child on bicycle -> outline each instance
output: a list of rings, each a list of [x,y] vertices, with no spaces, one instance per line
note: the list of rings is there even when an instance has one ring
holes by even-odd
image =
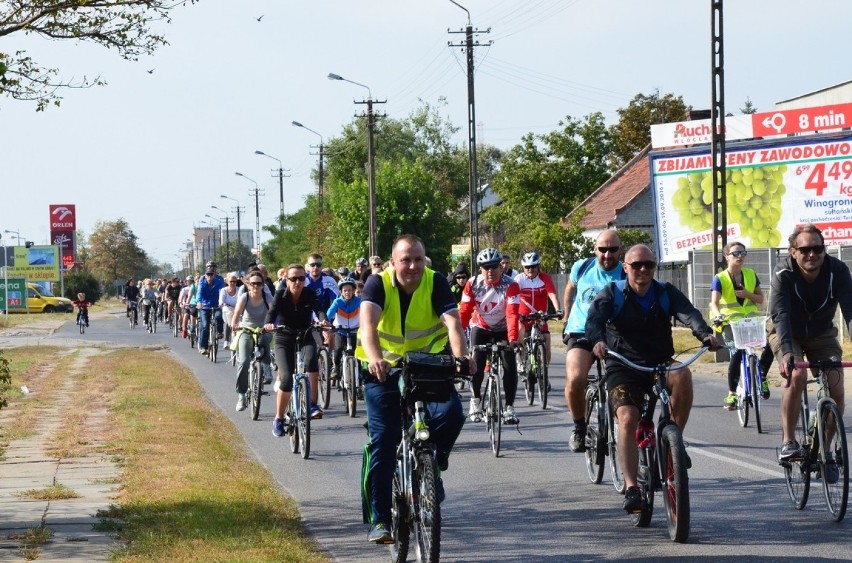
[[[85,293],[81,292],[77,294],[77,299],[71,303],[78,308],[78,314],[76,320],[79,324],[80,317],[82,316],[86,327],[89,327],[89,323],[88,308],[93,304],[87,300]]]
[[[339,378],[342,355],[346,345],[347,333],[355,333],[359,327],[359,314],[361,298],[355,295],[357,285],[355,281],[349,278],[342,278],[337,285],[342,294],[333,301],[326,314],[328,319],[333,319],[333,325],[335,329],[335,342],[333,354],[333,365],[330,376],[335,380]]]

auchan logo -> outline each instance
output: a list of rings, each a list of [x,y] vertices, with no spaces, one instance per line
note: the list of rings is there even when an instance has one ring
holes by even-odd
[[[675,128],[674,135],[676,138],[681,137],[687,137],[691,138],[708,136],[712,134],[712,128],[705,124],[689,126],[683,123],[678,123]]]

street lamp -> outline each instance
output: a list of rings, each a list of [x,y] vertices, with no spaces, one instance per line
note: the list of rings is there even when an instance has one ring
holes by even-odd
[[[238,238],[238,246],[241,247],[242,246],[241,237],[241,227],[240,222],[241,208],[237,199],[230,197],[223,194],[219,197],[233,201],[236,203],[236,210]],[[241,256],[238,251],[238,269],[242,272]]]
[[[324,181],[323,164],[324,166],[324,145],[323,136],[319,133],[297,121],[291,121],[292,125],[296,127],[302,128],[320,137],[319,152],[318,172],[319,176],[318,187],[318,207],[319,215],[322,215],[323,205]]]
[[[279,183],[280,197],[280,215],[283,216],[284,214],[284,197],[283,184],[284,172],[283,165],[281,160],[260,150],[256,150],[254,154],[265,156],[277,161],[279,163],[278,172]],[[289,172],[289,168],[287,171]]]
[[[225,256],[226,270],[230,271],[229,246],[229,217],[227,213],[215,206],[210,207],[219,211],[225,213],[224,218],[226,228],[225,241]],[[219,221],[220,227],[220,233],[221,231],[221,219],[217,219],[209,215],[205,216],[210,217]]]
[[[251,182],[255,185],[254,192],[256,207],[256,224],[255,247],[258,254],[260,250],[260,237],[259,214],[259,187],[257,182],[238,171],[234,174],[239,176]]]
[[[377,244],[376,196],[375,177],[375,145],[374,141],[375,117],[373,110],[373,103],[386,103],[382,101],[373,100],[370,88],[363,84],[344,78],[341,76],[330,72],[327,77],[331,80],[345,81],[368,89],[368,100],[354,103],[359,104],[366,104],[367,108],[368,150],[369,174],[369,195],[368,199],[369,211],[369,239],[370,255],[379,255]]]
[[[4,233],[9,234],[13,234],[17,240],[17,245],[21,247],[21,239],[25,237],[21,237],[19,232],[18,231],[8,230],[4,230]]]

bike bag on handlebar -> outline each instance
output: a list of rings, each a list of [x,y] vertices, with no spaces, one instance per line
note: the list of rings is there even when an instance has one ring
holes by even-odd
[[[406,364],[407,368],[404,372],[406,394],[405,398],[413,401],[436,402],[446,402],[450,400],[454,388],[453,381],[456,374],[456,361],[451,355],[441,355],[413,352],[407,352],[406,357]]]

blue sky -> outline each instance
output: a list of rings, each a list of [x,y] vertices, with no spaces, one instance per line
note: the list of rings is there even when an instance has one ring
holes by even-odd
[[[447,0],[201,0],[200,4],[174,9],[172,23],[161,27],[171,44],[135,63],[122,60],[114,53],[91,45],[46,41],[18,34],[4,38],[0,47],[7,51],[26,49],[41,65],[59,67],[64,78],[101,75],[108,86],[64,92],[63,106],[36,113],[32,104],[0,98],[0,155],[4,204],[0,206],[0,231],[8,228],[37,243],[48,242],[48,204],[76,203],[79,229],[89,233],[96,221],[125,218],[147,252],[157,260],[178,264],[177,254],[195,224],[234,204],[218,196],[224,192],[247,206],[242,228],[254,226],[253,184],[234,175],[236,170],[257,181],[266,194],[260,197],[260,224],[274,223],[280,203],[275,161],[253,153],[259,149],[280,159],[290,175],[284,182],[286,213],[301,208],[304,196],[316,189],[310,179],[316,135],[290,125],[294,119],[330,139],[364,107],[353,104],[368,93],[358,85],[326,79],[330,72],[367,85],[390,118],[405,118],[423,100],[433,103],[445,96],[444,112],[460,129],[458,143],[466,144],[466,83],[463,51],[446,46],[464,38],[446,31],[464,28],[468,15]],[[710,107],[710,0],[467,0],[475,28],[492,30],[478,38],[493,45],[475,50],[478,140],[508,149],[528,132],[543,133],[556,129],[560,119],[601,111],[610,124],[637,93],[674,92],[695,108]],[[852,79],[845,56],[852,1],[751,0],[725,3],[726,106],[735,114],[748,95],[759,110],[769,110],[776,102]]]

